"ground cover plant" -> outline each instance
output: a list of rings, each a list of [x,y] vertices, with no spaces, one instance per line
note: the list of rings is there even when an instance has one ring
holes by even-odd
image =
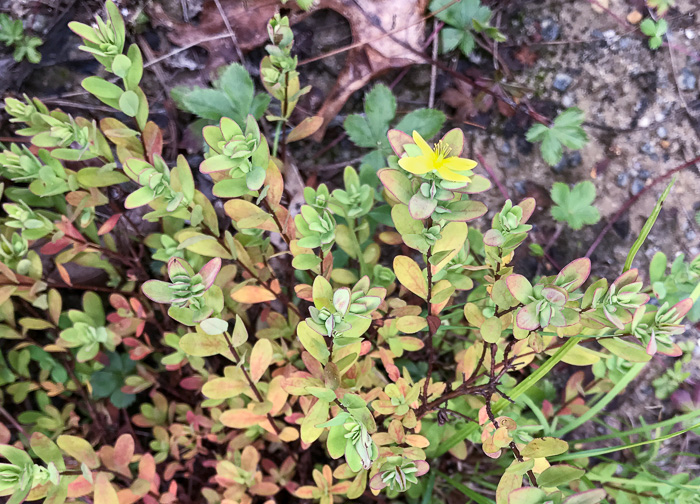
[[[298,111],[305,96],[314,93],[296,53],[291,17],[313,7],[315,2],[277,3],[265,26],[266,41],[256,79],[244,64],[226,63],[207,87],[176,87],[173,101],[196,118],[190,127],[199,160],[168,144],[168,124],[158,123],[144,84],[147,58],[115,2],[108,0],[90,25],[74,20],[68,26],[81,40],[80,49],[99,64],[81,86],[106,112],[100,116],[70,114],[27,95],[6,96],[4,110],[14,135],[0,154],[0,416],[0,494],[11,504],[29,501],[107,504],[309,502],[468,502],[507,504],[684,503],[696,500],[700,478],[689,471],[665,472],[659,465],[662,444],[699,430],[698,389],[683,370],[694,350],[678,339],[700,315],[700,257],[653,255],[648,272],[635,268],[664,203],[673,198],[678,168],[658,179],[667,183],[614,277],[593,275],[591,252],[558,267],[549,254],[551,244],[536,241],[537,200],[503,198],[489,209],[486,194],[505,190],[483,158],[473,159],[463,127],[451,127],[444,112],[427,106],[400,114],[392,86],[373,84],[362,98],[362,112],[348,115],[339,127],[360,153],[358,169],[342,163],[338,177],[311,176],[294,194],[293,150],[327,127],[326,117]],[[507,40],[494,25],[493,11],[477,0],[435,1],[422,6],[446,28],[433,34],[436,50],[463,55]],[[653,383],[656,395],[676,402],[678,413],[638,427],[606,425],[599,415],[660,355],[675,359]],[[548,118],[525,106],[534,123],[522,133],[554,167],[588,142],[583,110],[569,106]],[[567,228],[576,235],[601,220],[593,182],[549,184],[557,237]],[[485,94],[504,103],[512,99],[474,81]],[[536,257],[537,271],[525,271],[516,258]],[[650,30],[640,27],[660,47],[666,30]],[[604,434],[584,429],[597,423],[610,428]],[[655,2],[660,17],[673,3]]]

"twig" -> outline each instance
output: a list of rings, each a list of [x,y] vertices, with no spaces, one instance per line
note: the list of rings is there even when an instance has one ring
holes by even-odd
[[[478,160],[484,168],[488,173],[491,178],[497,186],[502,195],[506,200],[510,198],[507,190],[493,170],[486,162],[484,158],[481,154],[477,153],[476,156]]]
[[[245,377],[258,401],[258,402],[263,403],[264,399],[245,367],[246,366],[240,366],[243,372]],[[236,364],[240,364],[241,359],[227,334],[224,332],[224,337],[230,351],[236,360]],[[281,431],[275,423],[274,419],[269,412],[265,415],[278,436],[280,435]]]
[[[247,66],[243,53],[238,43],[237,38],[230,24],[227,16],[224,10],[221,5],[220,0],[214,0],[215,3],[221,17],[227,30],[228,34],[232,41],[235,50],[241,64]]]
[[[429,95],[428,108],[433,108],[435,101],[436,84],[437,74],[437,66],[431,66],[431,75]],[[435,36],[433,40],[432,45],[432,58],[436,60],[438,56],[439,37]],[[438,26],[438,21],[436,18],[433,23],[434,27],[433,32],[437,33],[439,29]]]
[[[606,235],[612,228],[614,224],[624,213],[628,211],[630,207],[654,186],[672,176],[672,175],[700,162],[700,155],[693,159],[678,166],[655,178],[649,185],[645,187],[636,195],[628,199],[622,207],[614,215],[608,222],[591,245],[585,255],[586,258],[590,258],[592,254]]]
[[[12,415],[10,415],[4,407],[0,406],[0,412],[7,420],[18,431],[28,439],[31,437],[20,424],[16,420]]]

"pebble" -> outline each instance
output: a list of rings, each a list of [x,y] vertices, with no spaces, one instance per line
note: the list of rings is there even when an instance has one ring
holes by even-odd
[[[552,86],[558,91],[563,93],[567,90],[573,81],[572,77],[564,73],[560,73],[555,76]]]
[[[549,18],[544,18],[541,23],[541,35],[544,41],[550,42],[555,40],[558,38],[560,31],[560,26],[553,19]]]
[[[696,37],[696,33],[692,30],[690,29],[686,29],[685,31],[685,35],[687,39],[692,40]]]
[[[687,91],[691,91],[695,89],[697,78],[687,66],[681,70],[680,75],[678,82],[680,89]]]
[[[582,156],[580,152],[579,151],[575,151],[568,154],[568,166],[572,168],[580,166],[582,163]]]
[[[645,128],[651,125],[651,119],[647,116],[643,116],[638,122],[638,127],[641,128]]]
[[[516,140],[516,145],[518,150],[521,154],[526,156],[531,154],[533,150],[534,146],[532,143],[528,142],[524,136],[518,136]]]
[[[624,188],[625,187],[629,184],[629,175],[626,173],[619,173],[617,177],[616,182],[617,186]]]
[[[668,134],[666,128],[665,128],[662,126],[660,126],[657,130],[656,132],[658,137],[664,139],[665,137],[666,139]]]
[[[501,141],[497,146],[497,151],[503,154],[508,154],[511,152],[511,148],[510,143],[506,141]]]
[[[638,176],[641,180],[646,181],[650,176],[651,175],[649,171],[645,169],[639,171]]]
[[[562,105],[567,108],[572,107],[574,104],[574,100],[572,96],[568,94],[567,94],[562,97]]]
[[[647,142],[641,146],[640,151],[641,152],[650,156],[656,153],[656,150],[654,145],[650,142]]]
[[[631,195],[635,196],[641,192],[644,189],[645,185],[644,181],[640,179],[635,179],[632,183],[630,189]]]
[[[526,181],[518,181],[514,183],[514,186],[519,195],[523,195],[525,194],[527,190]]]
[[[695,241],[697,237],[697,233],[692,229],[689,229],[685,234],[686,239],[690,242],[694,242]]]
[[[562,173],[565,169],[569,169],[577,167],[581,165],[583,161],[581,153],[578,151],[571,152],[565,153],[559,163],[552,167],[552,170],[556,173]]]

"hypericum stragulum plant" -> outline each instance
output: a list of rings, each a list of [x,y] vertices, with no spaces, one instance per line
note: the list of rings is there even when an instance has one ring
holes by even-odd
[[[447,454],[463,460],[474,443],[502,469],[496,488],[499,504],[596,503],[606,497],[593,461],[570,449],[549,419],[566,430],[586,408],[585,396],[612,389],[609,377],[584,385],[582,373],[571,378],[556,412],[548,399],[535,416],[518,401],[559,360],[582,368],[608,358],[596,373],[630,373],[656,353],[680,354],[673,337],[683,331],[682,320],[700,295],[696,287],[687,298],[654,306],[637,270],[627,269],[615,281],[589,280],[591,261],[577,258],[555,274],[530,280],[515,272],[514,255],[529,236],[535,200],[506,201],[489,222],[477,221],[488,212],[477,196],[492,185],[465,155],[464,131],[453,128],[434,144],[417,133],[389,130],[387,140],[393,151],[373,179],[347,166],[340,186],[305,187],[300,211],[287,207],[288,143],[311,135],[321,123],[312,117],[288,131],[302,89],[288,19],[277,14],[269,23],[269,39],[260,74],[265,89],[279,102],[279,112],[266,117],[276,128],[262,128],[251,114],[242,125],[228,117],[203,130],[205,153],[196,178],[184,155],[173,159],[163,152],[163,131],[149,119],[149,103],[140,86],[144,68],[139,46],[130,44],[119,8],[108,0],[106,17],[97,16],[94,25],[70,24],[109,76],[85,78],[82,87],[121,116],[94,120],[51,110],[37,99],[5,99],[7,115],[34,147],[11,145],[0,155],[4,215],[0,219],[0,339],[18,341],[0,357],[2,404],[33,405],[11,429],[0,427],[0,492],[12,504],[45,498],[54,504],[82,497],[98,504],[201,502],[229,504],[309,499],[327,504],[360,498],[366,492],[417,498],[435,482]],[[213,180],[213,202],[198,185],[202,177]],[[83,311],[75,310],[76,292],[83,292]],[[555,463],[554,456],[577,465]]]

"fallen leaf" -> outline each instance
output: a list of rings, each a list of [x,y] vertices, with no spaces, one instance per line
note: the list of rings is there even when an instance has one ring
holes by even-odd
[[[350,25],[355,46],[348,50],[345,65],[339,74],[336,83],[317,114],[323,118],[323,123],[310,138],[320,141],[329,122],[336,117],[350,96],[380,74],[392,69],[423,62],[423,58],[414,52],[421,53],[425,34],[424,13],[429,0],[404,0],[398,10],[395,0],[319,0],[313,10],[330,9],[345,17]],[[172,29],[168,37],[172,43],[180,47],[202,46],[209,51],[208,71],[231,61],[231,56],[236,52],[231,38],[226,36],[227,29],[214,0],[208,0],[203,7],[198,25],[172,22],[160,9],[153,12],[158,19],[158,24]],[[267,0],[251,0],[244,2],[237,0],[221,0],[221,4],[241,51],[245,52],[268,42],[266,23],[277,12],[278,3]],[[310,15],[289,4],[289,18],[292,25]],[[306,85],[301,67],[302,85]]]

